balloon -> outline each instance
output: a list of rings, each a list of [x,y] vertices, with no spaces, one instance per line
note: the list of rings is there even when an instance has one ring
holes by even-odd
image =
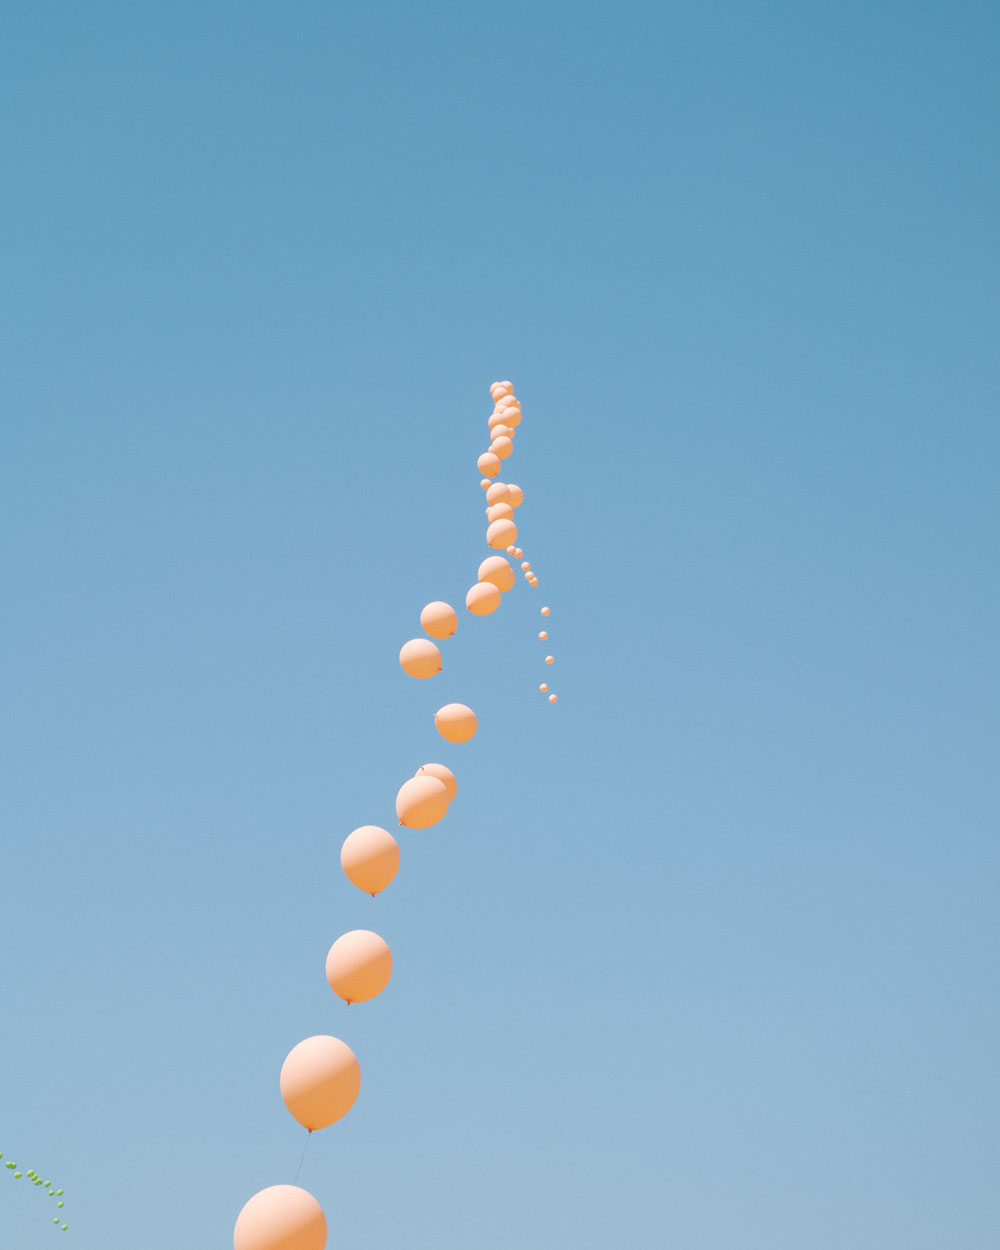
[[[427,634],[434,638],[443,639],[452,636],[457,628],[458,620],[455,610],[448,603],[441,601],[432,601],[423,608],[420,615],[420,624]]]
[[[324,1250],[327,1242],[327,1223],[321,1206],[313,1196],[303,1189],[290,1185],[276,1185],[259,1191],[243,1207],[237,1219],[234,1231],[234,1250]]]
[[[509,504],[500,502],[489,506],[486,511],[487,518],[490,523],[497,520],[504,519],[511,519],[513,516],[513,509]]]
[[[511,438],[504,436],[495,438],[490,447],[490,452],[501,459],[506,459],[511,453],[513,449],[513,444]]]
[[[291,1050],[285,1060],[280,1073],[281,1094],[287,1108],[297,1121],[311,1131],[326,1127],[343,1117],[353,1105],[360,1089],[361,1078],[360,1067],[352,1050],[342,1040],[326,1035],[306,1038]]]
[[[513,545],[506,547],[507,554],[512,556],[516,556],[517,548]]]
[[[497,390],[500,397],[512,395],[513,389],[511,382],[508,379],[497,383]]]
[[[327,956],[325,968],[327,980],[334,992],[348,1004],[371,1000],[383,990],[390,979],[393,963],[389,945],[377,934],[368,930],[354,930],[344,934],[333,943]]]
[[[500,469],[500,459],[495,453],[487,452],[480,455],[477,461],[477,466],[481,474],[488,478],[492,478],[496,477]]]
[[[437,674],[441,668],[441,655],[437,646],[426,638],[407,641],[399,652],[399,662],[405,672],[413,678],[428,678]]]
[[[557,700],[557,695],[553,693],[548,695],[548,701],[551,703],[555,703]]]
[[[494,549],[503,550],[517,539],[517,528],[513,521],[508,519],[501,519],[491,523],[488,528],[486,537],[488,545]]]
[[[549,616],[551,609],[547,606],[543,606],[540,611],[540,614],[544,616]]]
[[[539,687],[540,691],[545,692],[549,690],[548,684],[543,682]]]
[[[420,829],[430,827],[439,822],[447,812],[449,801],[447,788],[441,780],[433,776],[425,775],[408,779],[399,789],[396,800],[396,812],[400,824],[406,827]]]
[[[531,569],[531,565],[529,561],[524,561],[521,565],[521,569],[525,572],[527,572]]]
[[[495,410],[488,419],[488,427],[491,432],[499,426],[503,426],[508,429],[510,429],[506,422],[506,413],[502,410]]]
[[[501,414],[506,425],[515,429],[521,423],[522,417],[520,406],[515,404],[506,407],[501,410]]]
[[[515,550],[515,557],[519,560],[521,560],[523,556],[523,551],[519,546]]]
[[[548,632],[543,630],[539,632],[538,636],[540,640],[545,641],[548,637]]]
[[[499,481],[495,481],[491,483],[486,495],[487,504],[491,505],[499,503],[509,503],[509,487],[504,483]]]
[[[501,603],[501,590],[491,581],[479,581],[467,591],[466,600],[467,609],[477,615],[486,615],[492,613]]]
[[[513,433],[513,429],[505,425],[501,422],[494,424],[491,421],[491,435],[494,442],[501,438],[512,439]]]
[[[545,663],[549,665],[554,664],[554,657],[550,655],[545,657]]]
[[[468,741],[475,735],[477,728],[477,719],[473,711],[465,705],[452,703],[441,707],[434,716],[436,728],[443,738],[452,743],[463,743]]]
[[[502,556],[492,556],[483,560],[479,567],[477,576],[480,582],[492,582],[500,591],[507,591],[515,585],[515,573],[506,559]]]
[[[399,846],[392,834],[379,826],[367,825],[355,829],[345,840],[342,846],[340,859],[343,870],[349,881],[358,888],[374,896],[389,885],[397,874],[400,860]]]
[[[430,763],[420,766],[415,776],[428,775],[438,778],[445,785],[448,795],[449,803],[454,800],[457,794],[457,781],[450,769],[440,763]]]
[[[491,484],[490,479],[488,478],[482,478],[480,484],[480,485],[483,490],[488,490]]]
[[[509,501],[512,507],[516,508],[520,506],[524,498],[523,490],[515,484],[507,484],[509,496]]]

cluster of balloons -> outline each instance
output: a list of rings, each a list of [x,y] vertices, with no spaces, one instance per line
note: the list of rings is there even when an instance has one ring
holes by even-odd
[[[360,1092],[361,1072],[357,1057],[345,1041],[327,1034],[305,1038],[289,1051],[280,1070],[279,1089],[288,1111],[310,1134],[334,1124],[350,1111]],[[234,1229],[234,1250],[325,1250],[328,1225],[321,1206],[312,1195],[294,1184],[270,1186],[254,1195],[241,1210]],[[522,412],[509,382],[496,382],[490,388],[496,406],[489,420],[491,444],[477,461],[487,499],[486,545],[519,561],[526,580],[534,587],[539,582],[517,541],[518,530],[513,518],[524,497],[519,486],[497,480],[503,460],[510,456]],[[325,971],[330,989],[348,1005],[370,1001],[387,987],[393,971],[392,951],[378,932],[357,928],[338,937],[327,953]],[[400,865],[400,847],[392,832],[378,825],[363,825],[349,833],[341,848],[341,867],[350,884],[374,897],[393,883]],[[424,830],[441,822],[457,794],[457,779],[443,763],[424,763],[397,790],[395,809],[399,828]],[[427,602],[419,616],[424,635],[407,640],[399,651],[399,664],[408,676],[424,681],[442,671],[441,643],[458,629],[458,613],[447,601]],[[495,553],[482,561],[465,601],[467,610],[478,617],[494,612],[517,578],[506,556]],[[470,742],[479,727],[474,711],[462,703],[448,703],[433,714],[436,731],[448,744]]]
[[[34,1186],[44,1188],[49,1196],[58,1199],[55,1206],[61,1210],[64,1206],[63,1196],[63,1189],[55,1189],[51,1182],[42,1178],[33,1168],[26,1171],[19,1170],[16,1162],[8,1161],[4,1167],[11,1172],[14,1178],[19,1179],[24,1177],[30,1180]],[[61,1221],[61,1217],[57,1216],[53,1220],[53,1225],[60,1226],[63,1231],[68,1230],[68,1225]],[[0,1152],[0,1160],[3,1160],[3,1152]]]

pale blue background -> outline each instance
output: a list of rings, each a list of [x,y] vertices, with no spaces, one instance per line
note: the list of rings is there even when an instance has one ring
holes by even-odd
[[[62,1184],[77,1250],[224,1248],[245,1199],[294,1175],[303,1137],[276,1093],[283,1055],[305,1035],[333,1031],[357,1049],[365,1078],[356,1108],[312,1141],[300,1179],[326,1206],[334,1250],[994,1250],[998,1243],[998,738],[998,12],[985,3],[466,4],[32,3],[3,5],[2,208],[3,805],[0,1150]],[[525,406],[510,475],[526,489],[520,532],[543,589],[518,588],[494,617],[463,620],[434,682],[410,682],[395,661],[427,598],[461,600],[485,551],[476,462],[495,378],[511,377]],[[423,761],[438,758],[459,775],[459,798],[441,827],[404,836],[400,878],[375,902],[349,887],[337,866],[340,841],[358,823],[391,823],[395,789]],[[322,961],[335,936],[374,926],[392,943],[397,971],[381,999],[347,1010],[325,986]],[[20,1250],[51,1245],[50,1201],[0,1170],[0,1245]],[[429,713],[453,698],[477,708],[481,732],[466,748],[441,745]],[[550,603],[556,708],[541,699],[540,602]]]

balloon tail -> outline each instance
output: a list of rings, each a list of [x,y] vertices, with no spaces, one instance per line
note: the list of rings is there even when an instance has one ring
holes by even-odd
[[[298,1177],[301,1169],[312,1132],[310,1128],[307,1132],[307,1137],[299,1163],[293,1180],[293,1184],[297,1183]]]

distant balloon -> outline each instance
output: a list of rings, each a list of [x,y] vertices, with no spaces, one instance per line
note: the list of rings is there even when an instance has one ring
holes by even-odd
[[[491,483],[486,495],[487,505],[493,505],[499,503],[509,503],[509,487],[503,482],[495,481]]]
[[[334,992],[348,1004],[368,1001],[378,995],[386,986],[392,973],[393,962],[389,946],[379,935],[371,931],[358,929],[344,934],[333,943],[327,956],[325,968],[327,980]]]
[[[290,1185],[278,1185],[261,1190],[246,1203],[238,1216],[234,1230],[234,1250],[324,1250],[327,1242],[327,1224],[322,1208],[313,1196],[303,1189]]]
[[[542,682],[539,687],[541,692],[547,692],[549,688],[547,683]]]
[[[513,509],[509,504],[501,502],[488,506],[486,513],[488,521],[491,523],[497,520],[513,518]]]
[[[517,549],[515,545],[511,545],[506,548],[507,554],[515,558]]]
[[[415,776],[428,775],[435,777],[445,785],[448,793],[449,803],[454,800],[457,794],[457,781],[451,770],[439,763],[429,763],[420,766]]]
[[[341,849],[341,865],[349,881],[358,888],[373,896],[388,886],[397,875],[400,859],[400,849],[393,835],[379,826],[367,825],[355,829],[345,840]]]
[[[492,556],[483,560],[478,569],[478,581],[492,582],[500,591],[507,591],[513,587],[516,579],[514,571],[506,559],[502,556]]]
[[[554,657],[550,655],[545,657],[545,663],[549,665],[554,664]]]
[[[447,812],[449,801],[447,788],[441,780],[429,775],[421,775],[404,782],[397,793],[396,811],[400,824],[408,828],[420,829],[430,827],[439,822]]]
[[[540,614],[544,616],[548,616],[552,610],[547,606],[543,606],[540,610]]]
[[[482,478],[480,484],[481,488],[487,491],[491,483],[489,478]]]
[[[512,383],[508,380],[503,380],[498,385],[498,393],[500,397],[512,395],[513,391]]]
[[[407,641],[400,650],[399,661],[405,673],[415,678],[429,678],[437,674],[441,668],[441,654],[437,646],[428,639],[420,638]]]
[[[447,741],[457,744],[467,742],[475,735],[477,728],[477,719],[473,711],[465,705],[457,703],[444,705],[435,715],[435,724],[438,731]]]
[[[519,507],[523,501],[524,497],[523,490],[515,484],[507,484],[509,497],[508,502],[515,508]]]
[[[494,438],[490,448],[490,452],[502,460],[507,458],[512,453],[513,445],[511,438],[504,436]]]
[[[516,559],[521,560],[524,554],[523,550],[519,547],[516,547],[514,554]]]
[[[342,1040],[326,1035],[319,1035],[303,1040],[290,1051],[281,1069],[280,1086],[282,1097],[289,1111],[298,1122],[311,1131],[326,1127],[343,1117],[352,1107],[360,1090],[361,1076],[359,1063],[352,1050]]]
[[[555,703],[557,700],[557,695],[554,693],[548,695],[548,701],[551,703]]]
[[[496,477],[500,469],[500,458],[495,454],[491,452],[485,452],[478,457],[477,466],[481,474],[488,478],[492,478]]]
[[[477,615],[488,615],[501,605],[501,590],[491,581],[479,581],[467,591],[466,602],[467,609]]]
[[[517,537],[517,527],[511,519],[501,519],[490,524],[487,531],[487,542],[490,547],[501,550],[514,543]]]
[[[524,561],[521,565],[521,569],[525,572],[527,572],[531,569],[531,565],[529,561]]]
[[[434,638],[443,639],[452,636],[457,628],[458,620],[457,615],[453,607],[444,601],[432,601],[423,608],[420,615],[420,623],[425,632]]]
[[[538,636],[540,640],[545,641],[548,637],[548,632],[544,630],[539,632]]]

